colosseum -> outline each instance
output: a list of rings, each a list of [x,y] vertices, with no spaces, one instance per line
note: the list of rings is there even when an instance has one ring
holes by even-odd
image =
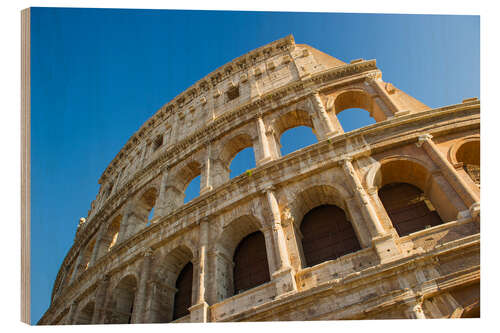
[[[129,323],[159,323],[417,318],[447,318],[480,317],[480,104],[478,98],[467,98],[462,103],[432,109],[384,80],[375,60],[356,59],[346,63],[304,44],[296,44],[291,35],[254,50],[213,71],[158,110],[127,142],[99,178],[100,189],[86,218],[80,221],[73,244],[60,267],[52,292],[50,307],[39,321],[39,325]],[[318,142],[286,155],[280,153],[280,137],[286,130],[303,125],[312,129]],[[367,110],[376,123],[345,133],[336,114],[354,107]],[[229,165],[237,153],[251,146],[256,160],[256,167],[230,180]],[[200,175],[200,196],[184,204],[185,189],[192,180]]]

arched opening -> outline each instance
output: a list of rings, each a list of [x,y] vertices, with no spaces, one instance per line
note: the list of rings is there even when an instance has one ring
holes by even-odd
[[[189,307],[191,306],[192,296],[193,267],[192,263],[193,257],[192,251],[187,247],[183,245],[177,247],[165,255],[155,256],[155,260],[153,266],[155,270],[152,275],[151,281],[156,287],[154,293],[150,295],[151,299],[151,305],[148,316],[148,322],[155,323],[167,323],[189,314]]]
[[[242,291],[253,287],[255,282],[259,284],[262,282],[256,281],[253,283],[243,281],[247,278],[243,276],[250,275],[260,276],[250,272],[245,272],[245,269],[258,269],[260,275],[264,274],[262,271],[264,256],[266,268],[268,267],[266,247],[265,242],[260,231],[260,223],[254,216],[248,215],[244,215],[237,218],[224,227],[222,232],[215,244],[215,278],[216,282],[215,289],[211,292],[209,297],[214,303],[219,302],[236,294]],[[242,242],[251,234],[256,234],[248,242]],[[248,253],[249,248],[258,253],[255,257],[253,253]],[[248,266],[254,259],[256,262],[255,267]],[[236,277],[236,274],[242,278]],[[235,282],[236,279],[241,282]],[[269,268],[267,268],[268,272],[269,277]]]
[[[201,165],[197,161],[191,160],[188,163],[181,167],[173,179],[173,183],[169,188],[167,196],[174,206],[177,208],[199,196],[200,192],[201,174]]]
[[[119,216],[114,217],[107,229],[104,236],[101,239],[100,245],[98,251],[97,258],[104,256],[116,243],[119,233],[122,216],[118,215]]]
[[[184,203],[187,203],[200,195],[200,175],[199,175],[192,179],[186,188],[184,194],[185,194],[184,199]]]
[[[376,121],[370,115],[369,111],[359,108],[350,108],[344,110],[337,115],[337,117],[344,132],[349,132],[353,130],[367,126],[376,123]]]
[[[391,183],[383,186],[378,192],[379,197],[394,227],[401,237],[420,230],[438,225],[443,223],[437,212],[430,201],[418,187],[407,183]]]
[[[458,149],[456,153],[456,158],[457,162],[463,163],[463,169],[469,176],[476,185],[480,186],[480,140],[474,140],[472,141],[468,141],[461,145]]]
[[[191,306],[192,294],[193,270],[193,266],[191,262],[188,262],[181,271],[176,281],[175,288],[176,286],[177,291],[175,295],[174,302],[173,320],[183,317],[189,314],[189,307]]]
[[[91,257],[94,250],[95,243],[95,238],[88,243],[83,253],[83,255],[82,259],[80,263],[81,267],[80,269],[81,271],[85,271],[89,266]]]
[[[78,314],[74,324],[92,324],[92,319],[94,311],[94,302],[89,302]]]
[[[233,259],[234,264],[233,277],[235,295],[249,289],[253,288],[266,282],[270,281],[270,277],[264,235],[259,230],[243,238],[236,248]]]
[[[380,105],[376,102],[373,99],[369,94],[364,91],[360,90],[349,90],[339,94],[335,99],[334,106],[336,115],[345,110],[350,109],[359,109],[366,110],[376,123],[385,120],[386,116]],[[345,128],[344,129],[345,133],[346,132],[350,131]],[[343,115],[342,118],[347,117],[346,115]],[[366,114],[362,117],[366,118]],[[360,115],[358,112],[358,116]]]
[[[256,164],[254,154],[253,147],[245,148],[236,154],[230,163],[230,179],[240,175],[250,169],[254,168]]]
[[[280,141],[281,151],[281,155],[283,156],[295,151],[313,144],[317,142],[317,139],[311,127],[303,126],[299,126],[286,130],[281,136]]]
[[[305,262],[305,266],[310,267],[328,260],[333,260],[349,253],[355,252],[362,249],[351,224],[347,219],[345,212],[337,206],[333,205],[321,205],[309,211],[304,217],[300,225],[300,229],[303,236],[302,241],[302,245]]]
[[[135,276],[129,275],[122,279],[115,288],[113,292],[113,308],[110,320],[112,324],[130,324],[132,321],[132,316],[134,309],[134,305],[135,295],[137,287],[137,282]]]
[[[424,165],[411,159],[403,158],[384,160],[378,173],[375,177],[378,189],[378,196],[393,226],[398,232],[400,237],[416,231],[456,219],[457,213],[466,208],[458,196],[449,195],[455,193],[449,184],[430,173]]]
[[[221,150],[217,158],[212,159],[211,169],[213,185],[218,186],[224,183],[230,179],[242,174],[247,170],[254,168],[256,164],[253,146],[253,141],[249,134],[245,133],[241,133],[221,142]]]
[[[143,212],[141,212],[144,217],[144,223],[149,224],[153,216],[153,212],[157,197],[157,190],[154,188],[150,188],[150,189],[145,192],[144,192],[139,201],[139,209]]]

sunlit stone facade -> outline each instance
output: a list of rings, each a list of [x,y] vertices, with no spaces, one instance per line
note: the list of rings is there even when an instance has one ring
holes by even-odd
[[[73,245],[62,264],[53,289],[51,305],[38,324],[70,324],[308,320],[479,317],[480,179],[479,175],[480,103],[473,97],[458,104],[432,109],[383,80],[375,61],[359,59],[346,63],[286,37],[250,52],[215,70],[161,108],[130,138],[99,179],[100,189],[85,220],[80,222]],[[281,134],[297,126],[309,126],[317,137],[318,142],[282,157],[280,151]],[[345,133],[336,115],[351,108],[363,108],[377,123]],[[257,166],[230,180],[228,167],[237,152],[252,146]],[[184,190],[197,175],[201,178],[200,196],[184,204]]]

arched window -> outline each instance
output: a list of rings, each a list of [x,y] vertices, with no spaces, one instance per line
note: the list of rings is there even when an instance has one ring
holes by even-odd
[[[355,252],[361,249],[361,247],[351,224],[347,219],[344,211],[339,207],[332,205],[321,205],[309,211],[304,217],[301,224],[300,229],[303,236],[302,245],[305,260],[308,267],[313,266],[325,261],[335,259],[349,253]]]
[[[189,314],[189,307],[191,306],[192,292],[193,270],[193,266],[191,262],[188,262],[181,271],[176,281],[176,285],[175,286],[177,290],[174,301],[174,305],[173,320],[175,320]]]
[[[146,224],[150,221],[150,216],[152,219],[152,215],[154,207],[156,203],[157,195],[157,190],[154,188],[150,188],[152,189],[147,190],[142,196],[139,202],[139,205],[145,213],[140,215],[144,215],[144,219]]]
[[[370,125],[376,123],[374,119],[370,115],[369,111],[359,108],[350,108],[344,110],[337,115],[339,121],[344,132],[349,132],[356,129]]]
[[[457,161],[463,163],[464,170],[475,183],[480,187],[480,144],[479,140],[475,140],[466,142],[459,147],[456,153],[456,157]]]
[[[137,282],[134,276],[129,275],[121,280],[113,292],[113,309],[111,315],[110,322],[116,324],[130,324],[132,320],[132,316],[134,308],[134,304],[135,294],[137,286]]]
[[[79,313],[75,321],[75,324],[91,324],[94,311],[94,302],[89,302]]]
[[[358,89],[354,89],[343,92],[336,96],[334,104],[335,113],[338,114],[345,110],[351,109],[360,110],[366,110],[376,123],[377,122],[382,121],[386,119],[386,116],[380,105],[372,99],[372,97],[366,92]],[[343,131],[348,132],[348,131],[345,127]],[[363,116],[367,121],[366,116]]]
[[[230,177],[231,179],[235,177],[240,175],[246,171],[255,167],[256,163],[255,162],[255,158],[254,154],[253,147],[249,147],[242,150],[235,155],[230,164]]]
[[[117,240],[121,222],[123,216],[119,215],[112,220],[100,242],[98,250],[97,259],[103,256],[115,245]]]
[[[81,269],[82,272],[88,269],[93,251],[94,251],[95,242],[95,238],[88,243],[83,253],[83,256],[80,264],[81,266],[82,264]]]
[[[243,238],[236,248],[233,259],[234,265],[233,275],[234,283],[234,292],[237,294],[257,286],[266,282],[270,281],[270,277],[264,236],[259,230]]]
[[[400,236],[404,236],[423,229],[444,223],[443,222],[431,203],[422,191],[416,186],[406,183],[389,183],[380,188],[378,193],[379,197],[385,208],[389,216],[394,227]]]
[[[281,151],[281,155],[283,156],[300,149],[308,146],[317,142],[317,139],[313,132],[312,128],[305,126],[298,126],[285,131],[282,135],[280,139]]]
[[[200,177],[199,175],[192,179],[186,188],[185,191],[184,203],[186,203],[190,201],[199,196],[200,192]]]

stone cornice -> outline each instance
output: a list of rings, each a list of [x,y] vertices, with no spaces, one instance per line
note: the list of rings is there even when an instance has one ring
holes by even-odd
[[[456,119],[451,122],[447,118],[447,124],[443,126],[435,126],[425,131],[436,137],[452,129],[456,129],[462,126],[479,125],[479,102],[468,102],[413,114],[406,115],[381,122],[322,141],[294,152],[253,170],[251,179],[245,174],[235,177],[229,182],[203,195],[182,206],[171,214],[160,218],[155,224],[141,231],[118,246],[116,250],[137,239],[145,239],[145,235],[163,227],[174,227],[175,222],[192,213],[198,213],[206,207],[211,207],[201,216],[210,215],[215,211],[225,210],[244,199],[259,195],[259,189],[266,185],[266,175],[272,174],[273,170],[278,170],[286,166],[298,163],[303,155],[313,159],[317,155],[335,151],[335,147],[345,146],[345,140],[365,137],[371,134],[380,134],[367,146],[355,147],[350,155],[354,158],[368,154],[375,147],[379,150],[383,149],[384,143],[391,134],[390,128],[397,128],[403,124],[410,123],[415,123],[415,128],[420,128],[420,121],[437,119],[438,121],[450,113],[471,110],[478,110],[472,116],[472,120],[466,120]],[[104,220],[107,215],[113,214],[115,210],[123,204],[129,191],[137,191],[139,186],[145,185],[146,181],[139,176],[136,182],[128,184],[118,191],[96,218],[96,222],[100,220]],[[98,230],[100,223],[86,223],[84,230],[79,236],[68,253],[61,267],[68,265],[75,259],[79,248]],[[318,163],[314,170],[305,170],[306,174],[321,172],[324,169],[333,167],[346,156],[338,155],[324,162]],[[243,189],[247,196],[241,197],[236,196],[231,200],[223,200],[225,207],[212,207],[211,202],[215,202],[229,192],[238,193],[238,188]],[[415,142],[422,131],[414,130],[410,135],[398,136],[395,145],[400,145]],[[54,287],[61,283],[63,268],[58,273]],[[161,171],[157,171],[148,180],[158,176]],[[141,175],[147,174],[145,170]],[[93,271],[93,266],[88,269]],[[116,253],[114,248],[111,252]],[[352,140],[357,142],[362,140]]]

